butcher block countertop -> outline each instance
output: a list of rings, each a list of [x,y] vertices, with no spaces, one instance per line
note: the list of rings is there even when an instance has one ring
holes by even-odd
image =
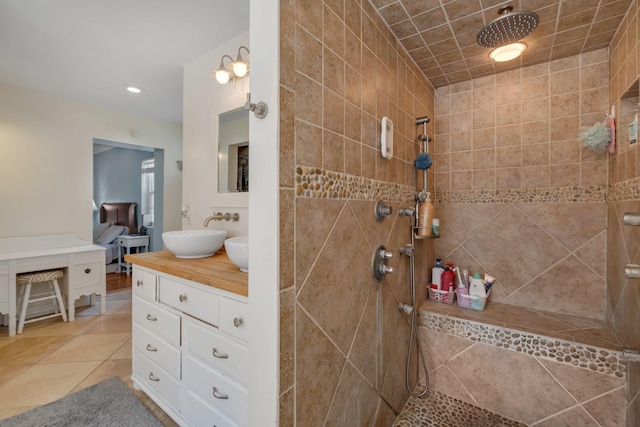
[[[170,251],[161,251],[126,255],[124,261],[140,266],[220,289],[243,296],[248,297],[248,273],[241,272],[237,266],[230,261],[224,250],[220,250],[214,255],[206,258],[190,259],[176,258]]]

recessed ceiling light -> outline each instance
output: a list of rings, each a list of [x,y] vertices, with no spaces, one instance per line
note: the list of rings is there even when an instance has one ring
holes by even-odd
[[[128,92],[136,94],[140,94],[143,90],[141,88],[134,86],[127,86],[126,89]]]

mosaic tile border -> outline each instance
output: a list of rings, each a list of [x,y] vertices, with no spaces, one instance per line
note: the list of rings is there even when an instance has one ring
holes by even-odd
[[[601,185],[599,186],[578,186],[514,189],[477,190],[461,191],[451,191],[437,192],[435,198],[438,203],[499,203],[522,202],[602,202],[606,201],[607,191],[607,185]]]
[[[371,201],[376,200],[382,200],[390,202],[397,202],[414,201],[415,187],[387,182],[313,167],[297,166],[295,175],[296,197],[327,199],[343,199]]]
[[[456,427],[481,426],[504,427],[523,427],[527,425],[515,421],[446,395],[436,390],[430,389],[424,398],[410,397],[391,427],[439,426]]]
[[[640,177],[635,178],[627,180],[616,183],[610,186],[608,194],[608,200],[615,201],[640,200]]]
[[[591,346],[583,345],[578,343],[486,324],[432,313],[421,310],[419,314],[418,324],[430,330],[449,334],[461,338],[492,345],[498,347],[596,372],[621,378],[625,377],[626,367],[626,362],[622,352]]]

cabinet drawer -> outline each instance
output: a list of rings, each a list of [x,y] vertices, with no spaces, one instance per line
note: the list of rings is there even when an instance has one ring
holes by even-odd
[[[141,298],[133,296],[133,320],[153,333],[162,337],[172,344],[177,346],[181,345],[180,337],[181,319],[179,315],[172,312],[156,303],[153,303]]]
[[[179,411],[180,409],[180,382],[175,380],[166,372],[143,355],[138,350],[134,350],[134,371],[133,373],[137,380],[141,382],[156,393],[167,405],[174,408]]]
[[[192,392],[206,403],[228,415],[235,420],[243,424],[247,424],[248,394],[247,390],[238,383],[226,377],[222,374],[206,366],[191,356],[186,356],[186,367],[185,378],[187,390]]]
[[[222,296],[220,298],[220,330],[246,342],[248,337],[247,323],[248,305],[247,303]]]
[[[159,279],[159,300],[163,303],[175,308],[183,312],[213,325],[218,325],[218,304],[219,296],[204,289],[204,284],[201,288],[187,283],[160,276]]]
[[[160,337],[153,334],[146,329],[134,322],[133,327],[133,345],[139,352],[145,355],[153,362],[170,374],[179,381],[181,377],[181,353],[180,349],[176,348]]]
[[[240,424],[235,423],[215,409],[201,400],[191,392],[187,392],[185,404],[185,413],[190,423],[191,423],[196,427],[211,427],[212,425],[215,427],[240,427]]]
[[[185,348],[188,348],[189,354],[198,357],[205,363],[224,372],[230,376],[247,385],[248,351],[247,347],[231,340],[223,336],[214,328],[191,319],[185,320]]]
[[[101,264],[98,262],[91,263],[79,264],[72,266],[74,275],[77,281],[73,286],[77,288],[99,284],[101,280]]]
[[[143,297],[148,299],[152,301],[156,301],[156,275],[147,271],[135,267],[133,268],[132,285],[133,291],[135,295]]]

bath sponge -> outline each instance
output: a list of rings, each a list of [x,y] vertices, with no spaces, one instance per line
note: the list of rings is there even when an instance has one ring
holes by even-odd
[[[590,127],[582,127],[579,136],[581,143],[584,147],[589,148],[595,152],[602,153],[606,151],[608,145],[611,140],[611,129],[603,123],[597,123]]]
[[[416,158],[414,162],[414,166],[418,169],[421,170],[425,170],[431,167],[432,163],[432,159],[430,155],[425,152],[421,152]]]

